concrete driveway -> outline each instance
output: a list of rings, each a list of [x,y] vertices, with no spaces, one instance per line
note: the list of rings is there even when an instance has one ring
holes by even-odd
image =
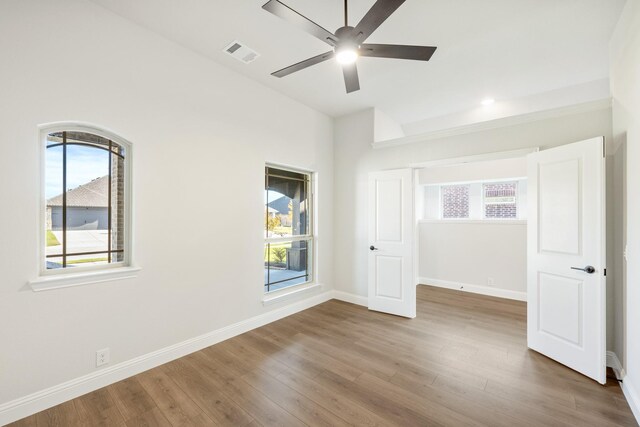
[[[72,230],[67,232],[67,253],[83,252],[104,251],[108,250],[108,234],[107,230]],[[51,246],[47,247],[46,253],[53,255],[62,253],[62,244],[57,246]],[[61,244],[64,237],[62,231],[53,231],[53,233]]]

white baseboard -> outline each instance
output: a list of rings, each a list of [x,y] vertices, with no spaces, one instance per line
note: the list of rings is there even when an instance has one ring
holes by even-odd
[[[640,425],[640,394],[638,394],[637,388],[632,384],[628,380],[628,376],[624,376],[622,384],[621,382],[621,387],[628,403],[637,421]]]
[[[4,425],[106,386],[215,344],[306,309],[330,300],[334,297],[334,291],[331,290],[222,328],[187,340],[92,373],[8,402],[0,405],[0,425]]]
[[[606,366],[612,368],[618,379],[624,378],[625,374],[621,364],[618,358],[616,353],[612,351],[607,351],[606,356]]]
[[[4,425],[132,376],[246,332],[330,300],[335,299],[363,306],[369,305],[367,297],[340,291],[330,290],[306,299],[185,341],[75,379],[0,405],[0,425]],[[430,285],[513,299],[525,300],[526,294],[522,293],[472,285],[465,285],[433,279],[420,278],[420,282]],[[636,419],[640,422],[640,399],[635,387],[627,381],[622,380],[622,389]],[[607,366],[612,367],[622,378],[626,377],[617,356],[614,352],[607,352]]]
[[[607,366],[613,369],[618,379],[621,380],[620,385],[627,401],[638,423],[640,424],[640,394],[638,394],[637,389],[634,384],[631,383],[615,352],[607,351]]]
[[[623,367],[622,366],[616,353],[612,351],[607,351],[606,358],[607,366],[613,369],[618,380],[621,380],[620,385],[631,410],[637,421],[640,425],[640,396],[637,392],[635,387],[629,380]]]
[[[522,301],[527,301],[527,296],[526,292],[522,292],[503,289],[485,286],[467,284],[456,282],[422,277],[418,277],[419,284],[458,290],[473,293],[496,297]]]
[[[339,300],[367,307],[368,305],[368,297],[345,292],[341,291],[335,290],[333,292],[333,298]]]

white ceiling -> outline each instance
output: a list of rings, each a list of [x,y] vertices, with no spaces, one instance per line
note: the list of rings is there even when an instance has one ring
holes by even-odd
[[[281,79],[270,76],[271,72],[329,50],[329,46],[260,8],[265,0],[91,0],[114,12],[318,110],[335,117],[371,107],[379,108],[398,122],[404,124],[475,108],[484,97],[491,97],[502,102],[602,79],[608,77],[608,42],[626,0],[407,0],[367,41],[373,43],[431,45],[439,47],[430,62],[367,58],[358,59],[361,91],[345,94],[342,74],[335,61],[328,61]],[[332,32],[342,25],[343,0],[282,0],[288,5]],[[233,40],[241,41],[262,55],[248,66],[221,52]],[[350,25],[355,25],[375,0],[350,0]]]

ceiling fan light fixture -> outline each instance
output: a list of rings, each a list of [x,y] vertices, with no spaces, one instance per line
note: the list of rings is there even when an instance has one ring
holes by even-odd
[[[373,44],[364,42],[407,0],[376,0],[357,25],[350,27],[348,16],[348,0],[344,0],[344,25],[332,33],[282,2],[288,0],[268,0],[261,8],[285,20],[327,44],[331,46],[332,50],[299,62],[271,73],[275,77],[281,78],[334,58],[341,65],[346,92],[350,93],[360,89],[358,73],[356,63],[358,57],[385,58],[424,61],[429,61],[437,48],[432,46],[397,45],[385,44]]]
[[[337,62],[343,65],[347,65],[355,63],[359,55],[358,54],[357,50],[349,48],[344,48],[346,49],[341,49],[336,51],[336,58]]]

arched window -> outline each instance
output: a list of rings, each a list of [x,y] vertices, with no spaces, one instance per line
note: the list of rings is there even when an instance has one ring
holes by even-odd
[[[128,265],[128,241],[127,162],[127,144],[97,130],[74,130],[45,131],[44,178],[44,250],[43,271],[99,268],[111,265]]]

